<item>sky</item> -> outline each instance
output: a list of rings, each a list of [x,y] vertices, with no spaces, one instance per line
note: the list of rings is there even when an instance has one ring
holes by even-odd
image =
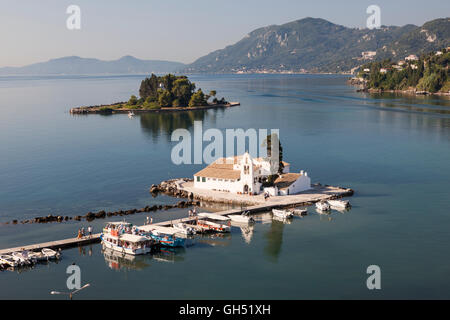
[[[450,12],[450,1],[440,0],[369,0],[348,0],[342,1],[326,0],[229,0],[225,1],[207,0],[130,0],[126,1],[118,0],[0,0],[0,66],[21,66],[65,56],[77,56],[107,60],[114,60],[126,55],[132,55],[141,59],[152,59],[176,61],[190,63],[202,56],[238,41],[254,29],[268,25],[281,24],[307,17],[322,18],[347,27],[365,27],[368,16],[366,10],[369,5],[378,5],[381,10],[381,24],[388,25],[422,24],[432,19],[448,17]],[[66,26],[66,20],[70,17],[66,12],[68,5],[78,5],[81,10],[81,30],[69,30]]]

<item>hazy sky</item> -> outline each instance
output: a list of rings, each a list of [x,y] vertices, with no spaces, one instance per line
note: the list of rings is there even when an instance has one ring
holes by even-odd
[[[367,19],[366,8],[370,5],[375,4],[381,7],[381,22],[385,25],[402,25],[410,23],[420,25],[429,20],[450,16],[450,1],[440,0],[347,0],[343,1],[307,0],[228,0],[224,1],[206,0],[131,0],[127,1],[115,0],[0,0],[0,66],[20,66],[53,58],[73,55],[112,60],[128,54],[143,59],[155,59],[179,61],[189,63],[201,56],[234,43],[256,28],[273,24],[281,24],[306,17],[323,18],[335,23],[351,27],[364,27]],[[66,27],[66,8],[73,3],[81,8],[81,30],[70,31]]]

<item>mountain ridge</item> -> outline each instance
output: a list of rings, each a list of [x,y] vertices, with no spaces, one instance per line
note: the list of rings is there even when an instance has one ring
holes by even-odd
[[[290,71],[305,72],[348,72],[352,69],[364,63],[363,52],[373,51],[377,54],[375,59],[392,58],[399,55],[425,52],[441,48],[450,45],[450,18],[437,19],[427,22],[421,27],[410,24],[403,26],[382,26],[378,29],[366,29],[350,28],[330,22],[324,19],[307,17],[280,25],[272,25],[258,28],[250,32],[239,41],[222,49],[216,50],[198,59],[186,67],[183,71],[192,73],[281,72]],[[420,48],[425,44],[426,49]]]
[[[0,68],[0,75],[34,75],[79,74],[139,74],[160,73],[173,72],[185,66],[183,63],[163,60],[144,60],[136,58],[130,55],[127,55],[115,60],[102,60],[94,58],[84,58],[77,56],[69,56],[51,59],[44,62],[40,62],[20,67],[4,67]]]

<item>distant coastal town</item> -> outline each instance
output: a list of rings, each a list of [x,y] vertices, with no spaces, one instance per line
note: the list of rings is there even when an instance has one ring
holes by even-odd
[[[377,92],[398,92],[420,94],[429,94],[450,95],[450,77],[448,65],[450,58],[450,47],[444,49],[426,54],[419,57],[413,54],[406,56],[403,60],[395,61],[388,59],[381,61],[373,62],[363,65],[360,69],[356,77],[350,80],[350,84],[362,86],[360,91]]]

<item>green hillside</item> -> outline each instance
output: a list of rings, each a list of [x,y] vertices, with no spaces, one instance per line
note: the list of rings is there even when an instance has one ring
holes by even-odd
[[[405,91],[409,90],[433,93],[441,92],[442,93],[449,93],[450,89],[450,74],[449,72],[450,50],[444,49],[437,52],[434,51],[425,55],[420,56],[417,60],[403,61],[392,61],[390,58],[380,62],[374,62],[364,65],[359,72],[358,76],[365,80],[367,89],[385,91],[396,90]]]
[[[450,45],[450,18],[440,19],[429,22],[420,27],[408,25],[402,27],[390,26],[384,26],[379,29],[365,29],[349,28],[329,22],[322,19],[307,18],[282,25],[272,25],[252,31],[240,41],[223,49],[215,51],[199,59],[184,69],[185,72],[210,72],[214,73],[241,72],[287,72],[291,71],[332,72],[346,72],[367,62],[362,56],[363,52],[372,51],[376,52],[375,60],[400,57],[401,55],[418,52],[435,50]]]

